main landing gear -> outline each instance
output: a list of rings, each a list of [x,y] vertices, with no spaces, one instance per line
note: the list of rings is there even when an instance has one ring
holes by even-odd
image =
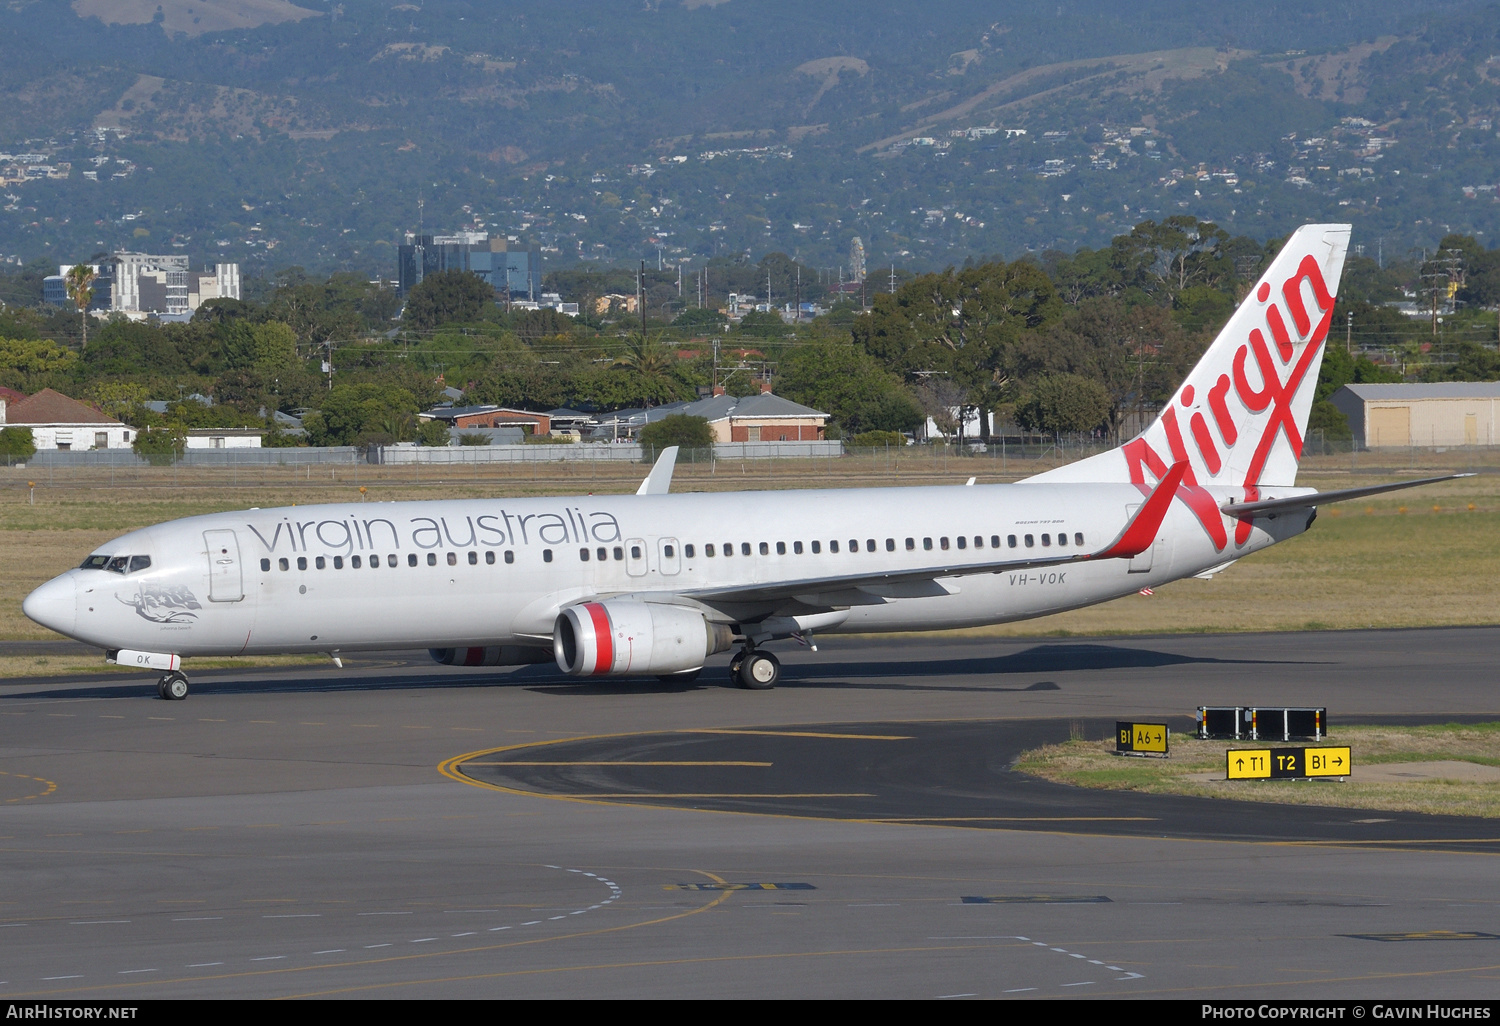
[[[188,678],[180,672],[173,671],[162,676],[159,680],[157,685],[159,698],[166,700],[182,700],[187,697],[189,690]]]
[[[730,664],[730,677],[739,687],[754,690],[763,690],[773,688],[779,679],[780,671],[779,662],[773,654],[748,647],[735,655]]]

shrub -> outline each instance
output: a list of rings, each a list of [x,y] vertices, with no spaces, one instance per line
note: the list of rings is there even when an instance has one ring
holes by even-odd
[[[896,431],[881,431],[877,430],[859,433],[851,437],[847,443],[852,447],[867,447],[871,448],[892,447],[903,447],[907,443],[904,435]]]
[[[0,457],[23,460],[31,458],[37,452],[31,428],[25,427],[6,427],[0,430]]]

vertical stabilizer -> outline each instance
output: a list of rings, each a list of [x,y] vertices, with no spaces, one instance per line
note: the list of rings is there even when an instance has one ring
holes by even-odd
[[[1156,419],[1142,434],[1113,450],[1028,479],[1033,482],[1084,482],[1154,484],[1163,478],[1173,464],[1186,461],[1189,465],[1180,494],[1193,507],[1218,542],[1225,531],[1214,502],[1200,486],[1221,485],[1243,490],[1244,501],[1254,501],[1261,487],[1293,485],[1352,226],[1348,225],[1307,225],[1294,232],[1256,285]],[[1238,528],[1248,533],[1248,521]]]

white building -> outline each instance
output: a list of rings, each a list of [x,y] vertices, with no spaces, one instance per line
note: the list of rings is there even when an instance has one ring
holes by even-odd
[[[1356,443],[1368,448],[1391,447],[1428,447],[1495,446],[1500,440],[1500,382],[1442,382],[1425,384],[1349,384],[1337,390],[1330,400],[1347,418]]]
[[[51,389],[45,389],[24,399],[10,402],[0,397],[0,427],[12,426],[30,428],[37,451],[50,450],[68,451],[130,448],[136,436],[136,430],[88,406]]]
[[[219,449],[262,448],[263,430],[254,428],[196,428],[187,430],[185,447],[190,450]]]

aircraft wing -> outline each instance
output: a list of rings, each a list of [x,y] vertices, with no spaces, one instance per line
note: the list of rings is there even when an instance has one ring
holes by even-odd
[[[1252,517],[1261,514],[1293,509],[1303,509],[1444,481],[1475,476],[1471,473],[1460,473],[1406,481],[1390,484],[1363,487],[1238,503],[1229,503],[1221,507],[1223,513],[1240,518]]]
[[[817,606],[846,606],[883,601],[884,597],[916,597],[946,593],[937,579],[1038,569],[1113,558],[1132,558],[1151,547],[1189,464],[1183,462],[1173,465],[1117,537],[1108,545],[1096,551],[932,566],[895,571],[823,576],[687,590],[675,594],[711,605],[720,603],[755,604],[791,599]]]

